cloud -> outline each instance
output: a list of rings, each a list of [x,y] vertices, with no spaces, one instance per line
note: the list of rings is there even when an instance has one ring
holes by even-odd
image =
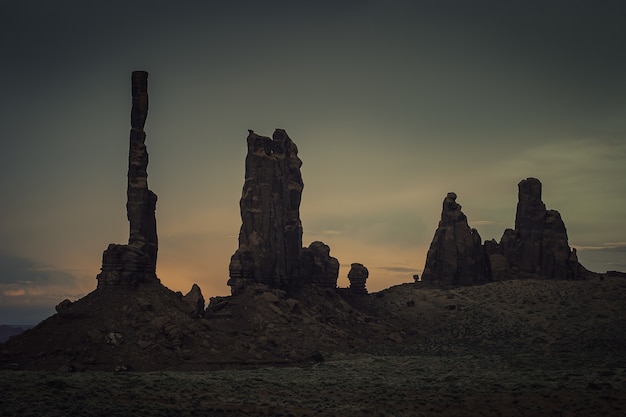
[[[379,266],[375,268],[378,269],[387,271],[392,272],[408,273],[412,273],[414,274],[422,271],[422,269],[414,268],[410,267],[396,266]]]
[[[1,291],[3,296],[8,297],[17,297],[22,296],[27,294],[26,290],[22,288],[14,289],[13,289],[7,288],[9,289],[4,289]],[[1,289],[3,287],[1,286],[0,286]]]
[[[304,226],[304,240],[344,237],[362,241],[372,244],[385,244],[395,246],[413,246],[429,239],[432,232],[423,219],[411,207],[386,207],[376,210],[368,210],[364,207],[356,208],[350,211],[330,213],[324,216],[317,215],[313,216],[309,215],[303,220]],[[363,201],[364,206],[367,201]]]
[[[71,271],[63,270],[39,263],[27,258],[14,255],[0,251],[0,324],[33,324],[54,313],[54,306],[66,298],[76,299],[85,294],[81,287],[81,283]]]
[[[474,225],[478,226],[481,225],[488,225],[497,224],[497,223],[492,221],[486,220],[479,220],[477,221],[471,221],[471,224]]]
[[[600,245],[587,245],[589,246],[582,245],[578,245],[572,244],[572,247],[576,248],[577,251],[595,251],[618,252],[626,252],[626,242],[607,242]]]
[[[0,253],[0,284],[40,285],[53,285],[57,284],[65,286],[71,286],[77,283],[76,277],[67,271],[40,264],[30,259],[13,255],[6,253]]]
[[[617,270],[626,271],[626,242],[606,242],[601,244],[591,245],[570,245],[576,249],[579,262],[584,265],[587,269],[598,272],[604,272],[610,270]]]

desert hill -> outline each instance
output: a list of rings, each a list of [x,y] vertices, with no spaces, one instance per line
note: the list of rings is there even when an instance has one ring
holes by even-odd
[[[23,332],[30,328],[35,327],[32,325],[0,325],[0,343],[6,342],[10,337],[14,336]]]
[[[349,354],[404,355],[427,354],[448,355],[508,353],[525,353],[542,356],[565,355],[591,355],[626,366],[626,304],[626,280],[617,276],[608,276],[602,279],[581,281],[513,280],[452,289],[424,288],[418,283],[404,284],[380,292],[357,297],[326,289],[304,287],[288,292],[259,285],[234,296],[213,298],[204,317],[197,317],[183,297],[158,284],[145,284],[122,295],[115,291],[97,291],[70,305],[32,329],[2,345],[2,363],[4,367],[27,369],[57,369],[146,370],[181,369],[196,370],[232,367],[307,363]]]

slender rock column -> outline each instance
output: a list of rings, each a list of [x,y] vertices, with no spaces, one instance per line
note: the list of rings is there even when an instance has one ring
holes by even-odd
[[[147,178],[148,153],[145,144],[146,135],[144,128],[148,110],[148,100],[147,83],[148,73],[144,71],[134,71],[132,75],[132,104],[127,193],[127,217],[130,223],[129,241],[127,245],[110,244],[103,254],[102,271],[97,277],[99,289],[117,285],[133,285],[143,282],[158,281],[156,274],[156,267],[158,244],[155,213],[157,197],[155,193],[148,189]]]
[[[130,223],[129,245],[137,248],[148,255],[153,263],[153,269],[156,268],[156,264],[158,245],[155,214],[157,197],[152,191],[148,189],[147,178],[148,153],[145,144],[146,135],[144,128],[148,110],[148,100],[147,83],[148,73],[144,71],[135,71],[132,75],[132,99],[131,124],[128,170],[127,201],[127,217]]]

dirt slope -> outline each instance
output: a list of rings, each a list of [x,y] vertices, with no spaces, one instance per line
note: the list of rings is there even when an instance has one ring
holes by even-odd
[[[607,277],[601,280],[571,281],[516,280],[469,287],[447,289],[425,288],[417,284],[403,284],[378,293],[362,296],[350,295],[349,291],[324,289],[311,286],[284,291],[260,286],[247,289],[235,297],[217,297],[212,300],[203,317],[198,317],[181,296],[158,284],[144,284],[136,288],[98,290],[75,302],[30,330],[0,345],[2,367],[15,369],[192,370],[311,362],[347,354],[406,355],[426,354],[451,355],[523,352],[539,355],[597,353],[621,361],[626,348],[626,280],[619,277]]]

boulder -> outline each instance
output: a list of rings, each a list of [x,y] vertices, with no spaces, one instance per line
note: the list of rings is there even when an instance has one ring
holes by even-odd
[[[351,268],[348,274],[348,278],[350,282],[350,291],[357,294],[367,294],[366,281],[369,275],[368,269],[362,264],[358,263],[352,263]]]

